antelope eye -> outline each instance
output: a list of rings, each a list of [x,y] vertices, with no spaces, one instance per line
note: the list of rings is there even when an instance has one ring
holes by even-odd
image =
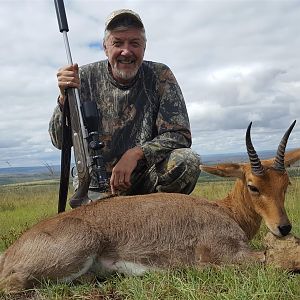
[[[248,184],[248,187],[251,192],[255,193],[259,193],[259,191],[255,186]]]

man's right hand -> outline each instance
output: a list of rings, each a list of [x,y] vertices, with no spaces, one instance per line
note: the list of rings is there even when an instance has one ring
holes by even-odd
[[[140,146],[136,146],[136,147],[129,149],[123,154],[121,158],[118,162],[113,168],[112,170],[112,174],[110,180],[110,185],[112,194],[116,194],[117,190],[124,190],[122,191],[128,190],[131,186],[130,178],[133,171],[136,167],[139,160],[144,158],[144,153],[141,147]]]
[[[65,97],[65,90],[68,88],[79,88],[80,84],[78,72],[78,64],[75,64],[71,65],[65,66],[59,69],[57,73],[58,85],[60,92],[59,101],[62,106],[64,105]]]

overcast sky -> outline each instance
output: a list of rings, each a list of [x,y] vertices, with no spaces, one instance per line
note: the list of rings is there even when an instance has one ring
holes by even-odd
[[[300,147],[300,1],[284,0],[231,1],[227,0],[203,1],[161,1],[141,0],[137,1],[65,0],[66,11],[70,30],[68,35],[74,62],[80,65],[106,58],[100,46],[103,36],[105,19],[112,10],[123,8],[132,9],[139,13],[144,23],[148,40],[145,59],[163,62],[171,68],[177,79],[183,92],[190,118],[193,138],[193,149],[202,154],[245,152],[244,135],[249,122],[253,120],[252,133],[252,141],[257,151],[276,149],[281,137],[293,120],[299,119],[288,143],[288,148]],[[53,0],[0,0],[0,90],[1,98],[0,121],[0,167],[18,166],[52,165],[60,163],[60,151],[52,146],[48,133],[48,123],[56,103],[58,93],[56,74],[59,67],[67,64],[62,34],[59,32]]]

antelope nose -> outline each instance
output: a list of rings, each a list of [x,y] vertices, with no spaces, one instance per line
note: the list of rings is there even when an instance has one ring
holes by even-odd
[[[292,226],[290,225],[281,225],[283,226],[278,226],[278,228],[280,232],[282,235],[283,236],[284,236],[288,235],[292,228]]]

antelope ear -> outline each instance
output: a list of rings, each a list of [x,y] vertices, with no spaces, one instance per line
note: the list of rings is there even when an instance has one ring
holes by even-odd
[[[205,172],[218,176],[224,177],[228,177],[243,178],[244,176],[242,165],[238,164],[230,163],[225,163],[223,164],[219,164],[215,166],[210,166],[200,165],[200,169]]]
[[[288,167],[293,164],[299,160],[300,160],[300,147],[299,149],[293,150],[285,153],[284,159],[285,167]]]

